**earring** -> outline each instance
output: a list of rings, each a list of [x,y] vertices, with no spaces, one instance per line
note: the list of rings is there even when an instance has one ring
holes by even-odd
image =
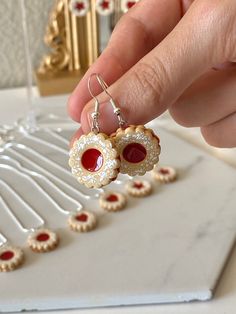
[[[107,16],[113,13],[114,11],[114,0],[96,0],[96,9],[97,13],[103,16]]]
[[[114,135],[114,139],[116,147],[119,153],[121,162],[120,171],[121,173],[130,175],[131,176],[140,175],[144,175],[148,171],[152,170],[154,166],[158,163],[161,149],[159,144],[160,142],[159,138],[154,134],[153,130],[149,129],[142,125],[136,126],[132,125],[124,129],[119,128]]]
[[[88,84],[88,89],[91,95],[95,100],[95,111],[91,114],[92,120],[91,132],[86,135],[82,135],[79,139],[75,141],[70,152],[69,164],[72,170],[72,174],[76,177],[79,182],[89,188],[99,188],[108,184],[117,178],[119,172],[120,162],[119,155],[115,147],[113,140],[103,133],[99,133],[99,125],[98,121],[99,113],[99,104],[98,100],[91,90],[90,84],[92,76],[95,76],[100,85],[104,90],[104,85],[99,75],[97,74],[92,74],[89,79]]]
[[[121,5],[121,10],[124,14],[125,13],[135,5],[139,0],[122,0]]]
[[[89,1],[87,0],[71,0],[70,5],[70,9],[72,13],[76,16],[81,17],[85,16],[87,14],[89,10]]]

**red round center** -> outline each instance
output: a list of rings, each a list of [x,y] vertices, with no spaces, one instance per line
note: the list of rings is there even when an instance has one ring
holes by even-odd
[[[101,3],[102,8],[105,9],[109,9],[109,1],[105,1],[105,0]]]
[[[133,186],[138,189],[144,188],[143,187],[143,183],[139,182],[135,182]]]
[[[129,9],[134,5],[137,3],[134,1],[128,1],[127,6],[128,10]]]
[[[162,168],[158,171],[162,174],[165,175],[169,174],[169,170],[164,168]]]
[[[0,260],[6,261],[12,259],[14,256],[14,252],[10,251],[7,251],[3,252],[0,256]]]
[[[91,172],[95,172],[99,170],[102,167],[103,163],[103,158],[102,154],[99,150],[92,148],[87,150],[83,153],[81,160],[83,167],[87,170]]]
[[[84,3],[82,2],[77,2],[75,5],[75,9],[77,9],[79,11],[83,10],[84,9],[85,9]]]
[[[118,199],[117,195],[113,194],[111,194],[105,199],[110,202],[114,202],[118,201]]]
[[[144,146],[138,143],[130,143],[132,144],[128,144],[124,149],[122,155],[123,153],[123,158],[127,161],[131,163],[138,163],[142,161],[146,158],[147,154],[146,150]]]
[[[49,240],[50,237],[49,234],[45,233],[40,233],[36,238],[37,241],[43,242]]]
[[[76,216],[76,220],[82,222],[86,222],[88,219],[88,215],[84,213],[83,213],[81,214],[80,214]]]

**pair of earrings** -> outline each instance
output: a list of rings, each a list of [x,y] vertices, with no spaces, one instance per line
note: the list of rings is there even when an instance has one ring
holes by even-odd
[[[153,130],[149,129],[142,125],[134,126],[127,126],[121,114],[120,110],[116,105],[114,100],[107,90],[108,86],[99,74],[94,73],[90,77],[88,83],[88,88],[91,95],[95,100],[95,109],[91,116],[92,118],[91,131],[89,134],[81,136],[78,140],[75,141],[70,152],[69,164],[72,170],[72,174],[76,177],[79,182],[89,188],[99,188],[108,184],[116,179],[119,173],[127,174],[130,176],[143,175],[148,171],[152,170],[154,166],[158,163],[160,151],[159,138],[154,134]],[[113,108],[114,113],[117,117],[119,123],[119,127],[115,133],[110,136],[100,132],[99,127],[99,102],[96,96],[92,93],[90,83],[94,75],[103,90],[109,97],[109,102]]]

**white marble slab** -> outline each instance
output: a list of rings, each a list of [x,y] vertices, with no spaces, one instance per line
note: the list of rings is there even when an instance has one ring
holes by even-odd
[[[127,210],[114,214],[108,214],[99,209],[96,200],[84,204],[98,214],[100,219],[99,228],[95,231],[88,234],[74,234],[65,228],[65,217],[57,212],[50,202],[28,187],[17,186],[29,202],[33,202],[35,207],[46,217],[49,225],[58,230],[61,238],[61,244],[57,251],[44,255],[33,254],[25,247],[26,261],[25,266],[14,272],[0,275],[0,311],[41,310],[124,305],[178,302],[210,299],[235,238],[236,222],[236,177],[234,169],[187,143],[164,131],[159,131],[162,142],[161,164],[168,164],[178,168],[180,180],[170,185],[155,185],[155,193],[147,198],[138,200],[130,199]],[[25,237],[1,210],[0,229],[16,244],[23,245]],[[48,152],[44,155],[66,164],[65,158]],[[4,178],[14,184],[14,178],[8,176]],[[114,185],[108,189],[122,189],[122,186]],[[145,177],[151,179],[149,174]]]

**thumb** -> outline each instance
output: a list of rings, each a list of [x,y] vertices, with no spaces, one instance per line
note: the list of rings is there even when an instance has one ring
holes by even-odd
[[[142,59],[108,89],[119,107],[120,107],[124,117],[128,124],[143,124],[158,116],[177,100],[184,90],[188,87],[199,77],[205,72],[216,64],[226,61],[230,56],[228,51],[221,48],[230,46],[225,40],[230,40],[224,30],[228,29],[228,19],[224,18],[225,14],[224,10],[226,5],[219,5],[220,1],[212,1],[198,0],[193,3],[189,10],[170,34],[155,48]],[[98,97],[102,104],[100,112],[100,130],[109,133],[114,132],[118,125],[109,102],[106,94],[102,93]],[[94,102],[90,101],[84,108],[81,117],[81,125],[84,132],[88,132],[90,129],[91,112],[94,112]]]

